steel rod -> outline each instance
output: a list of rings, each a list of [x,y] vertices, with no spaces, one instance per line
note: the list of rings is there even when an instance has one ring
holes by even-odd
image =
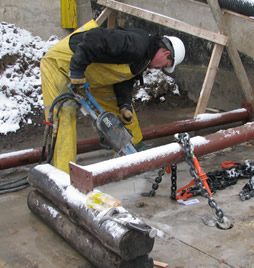
[[[72,184],[79,188],[76,181],[80,184],[80,177],[84,178],[84,180],[92,180],[94,187],[108,183],[113,181],[117,181],[125,178],[170,165],[184,161],[185,155],[182,146],[177,143],[170,143],[172,144],[165,145],[145,151],[98,163],[86,166],[72,165],[70,162],[71,178]],[[242,143],[247,141],[254,140],[254,122],[251,122],[239,127],[226,130],[221,130],[205,137],[195,137],[191,139],[194,149],[194,153],[197,157]]]

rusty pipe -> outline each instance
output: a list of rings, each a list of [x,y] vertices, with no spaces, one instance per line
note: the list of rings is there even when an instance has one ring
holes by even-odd
[[[27,165],[39,162],[42,152],[42,148],[32,148],[30,149],[22,150],[15,152],[8,153],[2,154],[0,156],[0,170],[8,169],[9,168]],[[99,138],[92,138],[90,139],[83,140],[77,142],[77,153],[79,154],[87,152],[89,152],[101,149],[101,147],[99,144]],[[46,149],[44,160],[46,160],[47,156],[47,151]]]
[[[252,121],[252,108],[247,104],[249,103],[244,103],[243,106],[244,108],[222,113],[212,114],[202,114],[192,119],[184,120],[167,124],[166,124],[144,128],[142,130],[143,140],[148,140],[166,136],[173,135],[176,133],[180,133],[204,129],[209,127],[222,125],[240,121],[247,122]]]
[[[247,103],[243,103],[242,106],[244,108],[234,110],[227,112],[214,114],[207,116],[206,114],[198,115],[196,118],[190,119],[154,126],[143,128],[142,129],[143,140],[149,140],[172,135],[176,133],[180,133],[198,130],[210,127],[242,121],[244,122],[248,122],[252,121],[252,109],[251,105]],[[99,144],[99,138],[90,139],[84,140],[78,142],[78,153],[83,153],[101,149],[101,147]]]
[[[146,140],[172,135],[176,133],[179,133],[197,130],[214,126],[235,122],[242,121],[246,122],[252,120],[252,112],[251,107],[247,102],[243,106],[244,108],[233,110],[233,111],[215,114],[210,116],[210,118],[205,117],[205,115],[201,115],[195,118],[161,125],[144,128],[142,130],[143,135],[143,139]],[[0,155],[0,170],[6,169],[19,166],[31,164],[39,162],[41,154],[42,148],[37,148],[35,149],[31,149],[18,151],[13,153],[9,153]],[[102,149],[99,143],[99,138],[92,138],[84,140],[78,141],[77,146],[77,153],[79,154],[93,151],[97,150]]]
[[[117,181],[125,178],[170,165],[184,161],[185,157],[184,151],[181,145],[177,143],[170,143],[172,144],[165,145],[145,151],[98,163],[82,167],[75,164],[70,163],[70,175],[73,186],[74,185],[78,188],[82,187],[82,182],[86,181],[93,184],[94,187],[108,183],[113,181]],[[205,137],[198,137],[190,138],[194,148],[194,154],[198,157],[213,152],[238,144],[248,141],[254,140],[254,122],[251,122],[239,127],[226,130],[221,130]]]

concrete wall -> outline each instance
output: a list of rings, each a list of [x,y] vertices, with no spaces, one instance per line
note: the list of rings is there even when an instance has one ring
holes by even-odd
[[[23,28],[29,31],[34,35],[39,36],[46,40],[52,35],[56,35],[61,38],[62,38],[69,34],[70,30],[61,28],[61,0],[19,0],[21,1],[13,0],[0,0],[0,16],[1,20],[6,22],[16,24],[17,27]],[[92,12],[90,0],[77,0],[78,26],[92,18]]]
[[[160,14],[165,15],[184,22],[192,25],[198,27],[211,31],[215,32],[219,32],[217,25],[209,6],[206,4],[191,0],[157,0],[155,5],[155,0],[124,0],[123,3],[146,9]],[[225,11],[224,15],[226,20],[229,31],[230,37],[233,44],[239,51],[254,59],[254,36],[253,32],[254,22],[254,18],[250,18],[230,11]]]

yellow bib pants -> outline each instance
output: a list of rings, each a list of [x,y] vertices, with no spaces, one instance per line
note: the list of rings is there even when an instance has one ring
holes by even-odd
[[[47,120],[50,106],[56,97],[63,93],[68,92],[67,86],[69,82],[69,75],[68,77],[70,61],[73,53],[69,47],[69,41],[71,34],[52,47],[42,59],[40,64],[43,98],[45,110],[45,116]],[[92,63],[87,68],[85,74],[86,80],[90,87],[90,91],[93,96],[101,106],[103,110],[112,112],[117,115],[119,115],[119,109],[113,88],[113,84],[128,80],[134,77],[130,70],[129,65],[125,64],[106,64]],[[69,173],[69,161],[76,162],[77,144],[76,115],[76,110],[78,106],[75,102],[69,101],[62,106],[59,116],[59,124],[53,160],[53,165],[58,168],[68,173]],[[131,130],[133,137],[133,143],[136,144],[142,140],[142,135],[138,120],[134,110],[133,111],[133,121],[130,125],[126,125],[127,128]],[[87,31],[98,26],[94,20],[91,20],[76,31],[75,32]]]

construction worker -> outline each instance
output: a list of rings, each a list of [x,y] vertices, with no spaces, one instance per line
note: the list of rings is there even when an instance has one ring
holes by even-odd
[[[79,90],[87,83],[93,96],[101,106],[103,110],[112,112],[118,116],[127,128],[131,130],[133,137],[133,143],[138,151],[142,150],[142,135],[138,120],[132,105],[132,90],[135,80],[141,77],[143,71],[148,68],[152,68],[159,69],[166,73],[170,73],[174,71],[176,65],[183,61],[185,54],[185,48],[183,43],[179,38],[171,36],[161,36],[157,34],[153,34],[141,29],[108,29],[99,27],[95,21],[91,20],[80,28],[53,46],[41,60],[41,75],[43,96],[46,119],[48,114],[48,110],[55,98],[61,94],[68,91],[67,85],[71,82],[71,88],[75,91]],[[59,126],[53,160],[53,165],[58,168],[69,173],[69,161],[76,162],[76,144],[77,140],[76,127],[76,113],[77,105],[71,101],[65,103],[61,109],[60,115]]]

